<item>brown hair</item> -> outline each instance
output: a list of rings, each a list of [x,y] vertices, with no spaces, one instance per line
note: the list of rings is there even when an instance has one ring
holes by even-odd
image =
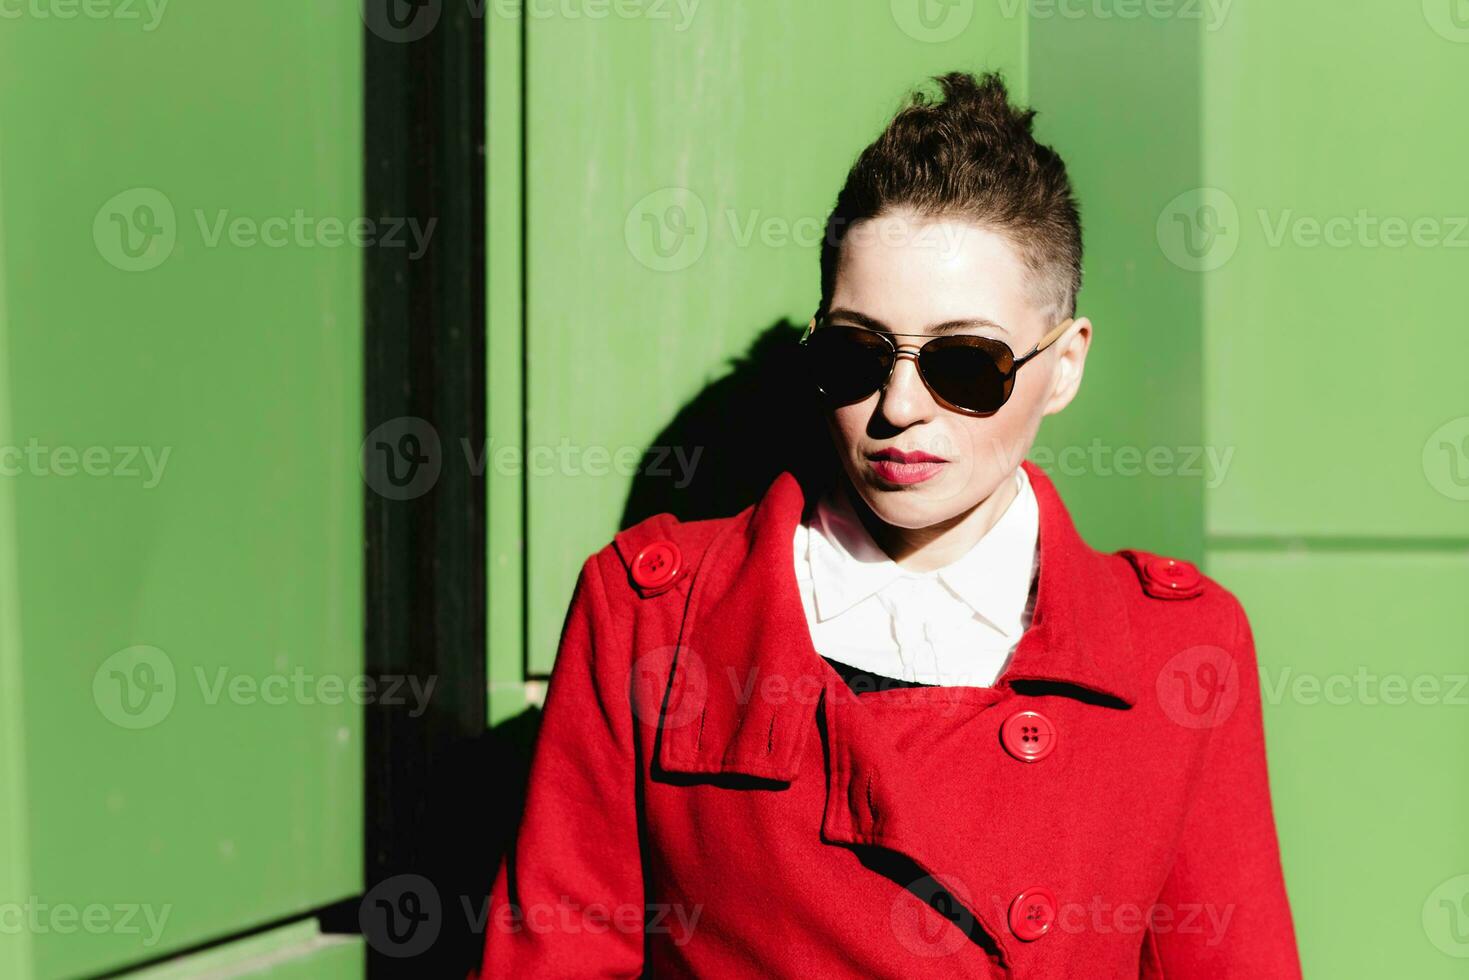
[[[1009,238],[1032,274],[1031,288],[1036,299],[1058,319],[1075,314],[1075,300],[1082,283],[1082,244],[1079,212],[1063,161],[1050,147],[1037,143],[1031,132],[1034,110],[1013,107],[1001,75],[990,71],[979,78],[967,73],[951,72],[934,78],[943,88],[943,100],[934,102],[918,89],[851,167],[828,221],[821,251],[822,312],[829,308],[842,241],[854,223],[906,207],[925,217],[955,216],[973,221]]]

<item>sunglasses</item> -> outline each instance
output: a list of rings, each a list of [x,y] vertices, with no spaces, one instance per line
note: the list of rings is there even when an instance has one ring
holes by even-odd
[[[983,416],[997,412],[1009,399],[1018,369],[1053,343],[1075,320],[1069,317],[1055,327],[1028,353],[1017,359],[1009,345],[998,339],[964,334],[942,335],[892,333],[846,324],[832,324],[820,313],[811,320],[801,338],[811,376],[820,394],[837,405],[850,404],[886,388],[898,359],[912,356],[923,383],[941,406],[966,415]],[[915,349],[910,345],[897,346],[894,337],[928,337],[928,341]]]

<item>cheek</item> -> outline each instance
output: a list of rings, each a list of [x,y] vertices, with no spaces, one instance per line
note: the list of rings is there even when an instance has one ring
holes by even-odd
[[[1017,390],[999,413],[986,417],[949,415],[944,437],[954,444],[953,458],[955,462],[943,487],[933,487],[934,492],[947,500],[969,506],[991,493],[1005,475],[1020,465],[1033,440],[1037,423],[1034,417],[1033,395],[1029,400],[1020,400],[1022,393]]]
[[[1010,415],[1024,419],[1028,424],[1029,420],[1041,417],[1044,400],[1049,394],[1054,369],[1051,362],[1043,354],[1041,359],[1027,366],[1016,375],[1011,395],[1005,407]]]
[[[988,418],[967,418],[953,427],[954,438],[960,441],[962,452],[967,464],[964,468],[963,479],[967,484],[985,484],[990,482],[993,474],[1007,470],[1018,464],[1027,447],[1024,435],[1026,428],[1019,413],[1003,411]]]
[[[1010,468],[1017,465],[1027,446],[1027,437],[1033,428],[1033,398],[1024,399],[1018,389],[1001,412],[986,418],[971,417],[949,412],[935,423],[923,441],[924,448],[952,459],[957,465],[951,470],[958,483],[967,484],[977,478],[982,482],[987,474],[998,468]],[[826,422],[836,446],[847,457],[867,441],[866,429],[875,409],[875,396],[869,400],[826,411]]]
[[[845,452],[849,452],[864,439],[867,422],[872,416],[877,396],[875,395],[865,401],[843,406],[827,412],[827,420],[833,436],[839,447]]]

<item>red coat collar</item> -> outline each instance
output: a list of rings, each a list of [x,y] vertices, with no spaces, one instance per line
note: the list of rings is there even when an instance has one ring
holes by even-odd
[[[814,650],[795,578],[791,541],[806,504],[806,493],[792,472],[779,473],[759,502],[732,519],[707,547],[694,577],[664,711],[657,761],[667,772],[730,773],[781,781],[795,779],[818,704],[833,690],[834,671]],[[1050,479],[1034,463],[1023,461],[1036,493],[1040,515],[1038,589],[1032,622],[995,687],[1002,690],[1030,681],[1062,685],[1055,693],[1089,692],[1131,707],[1138,697],[1131,665],[1131,635],[1124,597],[1105,555],[1084,543]]]

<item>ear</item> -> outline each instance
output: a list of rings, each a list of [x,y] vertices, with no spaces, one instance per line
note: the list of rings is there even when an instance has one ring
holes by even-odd
[[[1051,391],[1047,398],[1042,415],[1058,414],[1069,404],[1079,390],[1092,333],[1092,327],[1088,318],[1080,316],[1054,344],[1057,351],[1056,362],[1053,368]]]

